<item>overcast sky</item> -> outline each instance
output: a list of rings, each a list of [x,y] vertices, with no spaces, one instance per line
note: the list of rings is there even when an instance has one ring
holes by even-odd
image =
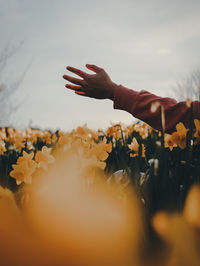
[[[184,78],[189,75],[191,71],[200,67],[200,0],[175,0],[171,1],[145,0],[103,0],[99,1],[93,0],[51,0],[0,0],[0,54],[8,44],[11,50],[16,47],[23,41],[23,45],[9,61],[1,78],[0,83],[10,84],[19,78],[23,71],[28,67],[25,77],[13,99],[17,102],[23,102],[13,117],[13,125],[17,127],[26,127],[32,120],[32,126],[39,126],[43,128],[59,128],[70,130],[85,123],[91,128],[106,128],[110,122],[118,122],[131,123],[134,119],[131,115],[123,111],[113,110],[113,105],[111,101],[105,100],[100,101],[78,96],[64,87],[65,82],[62,78],[63,74],[69,72],[64,68],[69,65],[85,70],[85,63],[95,64],[104,68],[108,73],[113,81],[135,90],[145,89],[162,96],[172,95],[175,82]]]

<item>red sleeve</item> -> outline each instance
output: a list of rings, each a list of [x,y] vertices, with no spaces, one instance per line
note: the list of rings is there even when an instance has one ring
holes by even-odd
[[[161,125],[160,112],[159,107],[156,112],[151,113],[151,107],[152,103],[157,101],[161,103],[164,108],[165,116],[165,126],[166,132],[171,133],[177,129],[175,127],[178,122],[183,122],[187,129],[190,124],[190,108],[187,107],[186,102],[178,102],[172,98],[164,97],[160,97],[143,90],[139,92],[126,88],[121,85],[119,85],[115,93],[114,98],[114,109],[124,110],[130,113],[135,117],[145,122],[155,129],[161,130]],[[193,104],[194,112],[194,118],[200,119],[200,102],[194,100]]]

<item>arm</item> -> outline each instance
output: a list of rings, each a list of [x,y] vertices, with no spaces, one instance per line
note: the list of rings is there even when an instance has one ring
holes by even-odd
[[[170,133],[174,131],[175,127],[178,122],[183,122],[187,128],[189,127],[190,119],[190,109],[187,107],[186,102],[181,102],[177,103],[174,99],[161,97],[157,96],[146,91],[137,92],[124,87],[121,85],[116,85],[110,78],[107,73],[103,69],[96,66],[87,64],[86,67],[96,73],[91,75],[78,69],[68,66],[67,69],[81,77],[83,79],[78,79],[64,74],[63,78],[76,85],[68,84],[64,85],[70,89],[75,91],[78,95],[90,97],[98,99],[109,99],[114,101],[114,108],[124,110],[130,113],[135,117],[147,123],[154,128],[160,130],[161,128],[160,114],[159,109],[153,113],[151,111],[151,104],[154,102],[159,101],[164,108],[165,114],[165,122],[166,132]],[[200,119],[200,102],[195,101],[197,102],[193,102],[194,110],[194,118]]]
[[[121,84],[116,91],[114,98],[114,108],[124,110],[130,113],[137,118],[145,122],[155,129],[161,130],[161,125],[160,112],[159,107],[155,112],[151,112],[151,104],[157,101],[161,103],[164,108],[165,116],[165,127],[167,133],[171,133],[177,129],[175,127],[178,122],[183,122],[187,129],[190,125],[190,108],[186,104],[186,102],[178,102],[172,98],[164,97],[160,97],[143,90],[139,92],[125,88]],[[196,101],[193,104],[194,118],[200,119],[200,102]]]

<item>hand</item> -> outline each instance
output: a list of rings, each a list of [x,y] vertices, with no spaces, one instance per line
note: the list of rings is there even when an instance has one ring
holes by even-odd
[[[117,85],[113,82],[105,71],[105,70],[101,68],[94,65],[92,65],[86,64],[86,67],[90,70],[95,72],[97,74],[89,74],[85,72],[67,65],[67,70],[71,71],[71,72],[76,74],[82,78],[82,79],[75,78],[67,75],[63,75],[63,79],[67,80],[76,85],[68,84],[64,86],[68,88],[75,91],[76,94],[83,96],[85,96],[98,99],[109,99],[113,100],[114,98],[114,94],[117,87]]]

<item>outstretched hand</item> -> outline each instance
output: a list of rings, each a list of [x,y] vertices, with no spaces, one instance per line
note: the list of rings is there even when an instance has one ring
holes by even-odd
[[[68,84],[68,83],[64,86],[70,89],[75,91],[75,93],[79,95],[84,96],[90,97],[98,99],[109,99],[113,100],[114,98],[114,94],[117,87],[117,85],[113,82],[112,81],[109,76],[105,71],[105,70],[95,65],[86,64],[86,67],[90,70],[96,73],[94,74],[89,74],[85,72],[70,66],[66,66],[68,67],[66,69],[82,78],[82,79],[71,77],[73,76],[63,75],[64,79],[76,85]]]

